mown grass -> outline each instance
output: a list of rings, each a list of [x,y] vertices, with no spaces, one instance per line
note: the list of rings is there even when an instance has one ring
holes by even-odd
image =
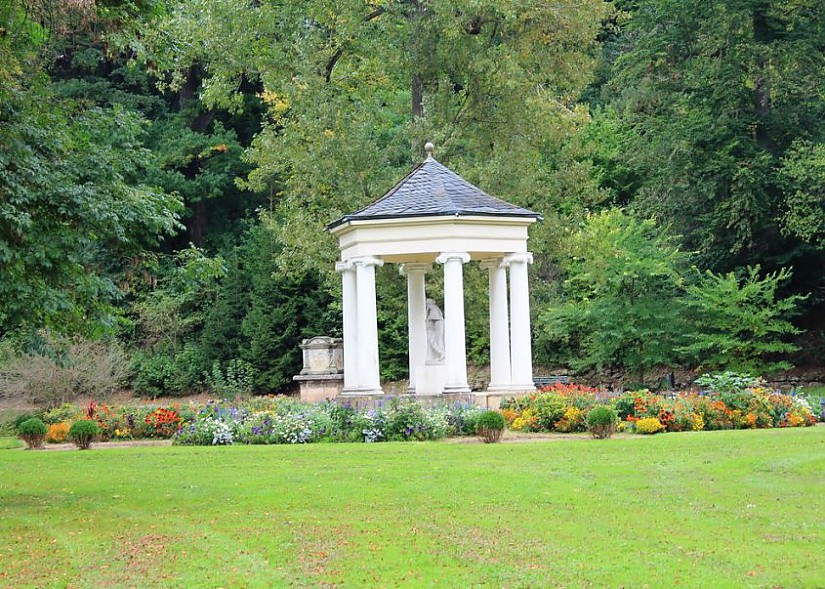
[[[125,448],[58,452],[0,451],[0,585],[12,587],[146,587],[399,586],[584,587],[825,587],[825,496],[825,426],[806,429],[691,433],[601,441],[579,440],[488,445],[438,443],[328,444],[305,446]]]
[[[19,448],[24,446],[24,443],[20,440],[14,437],[8,436],[0,436],[0,450],[3,450]]]

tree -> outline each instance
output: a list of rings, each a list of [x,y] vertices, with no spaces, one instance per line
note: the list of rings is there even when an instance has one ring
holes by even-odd
[[[206,366],[217,365],[219,370],[226,370],[240,362],[251,368],[253,388],[260,393],[281,391],[292,384],[292,377],[300,371],[302,362],[299,345],[302,339],[323,334],[336,335],[335,325],[340,325],[339,312],[332,306],[332,300],[320,290],[318,277],[310,273],[286,275],[278,269],[276,258],[280,245],[267,224],[255,222],[244,235],[242,242],[228,253],[228,272],[218,285],[213,302],[209,305],[202,328],[189,340],[198,350],[198,355]]]
[[[41,2],[25,3],[9,2],[0,9],[0,191],[0,333],[0,337],[16,332],[31,336],[44,328],[56,333],[94,335],[111,329],[116,314],[113,305],[121,294],[114,269],[139,256],[147,248],[178,229],[179,199],[143,182],[150,158],[142,145],[146,123],[138,115],[121,107],[99,108],[60,98],[41,68],[56,35],[42,23],[68,23],[74,16],[73,8]],[[45,340],[30,337],[20,340],[34,344]]]
[[[147,155],[139,143],[144,130],[140,118],[124,110],[81,109],[56,99],[46,79],[23,80],[17,88],[0,89],[0,273],[0,335],[22,328],[35,329],[45,327],[58,332],[92,334],[112,320],[114,302],[120,294],[112,275],[107,271],[110,263],[140,255],[144,248],[176,230],[180,200],[141,183]]]
[[[688,343],[680,349],[704,370],[729,370],[754,374],[764,374],[793,367],[789,362],[777,359],[781,355],[797,351],[799,347],[782,340],[787,336],[801,333],[787,319],[806,297],[795,295],[779,298],[778,292],[780,285],[791,278],[790,271],[783,269],[760,278],[760,267],[748,267],[744,276],[740,277],[733,273],[718,275],[708,272],[700,274],[695,282],[688,286],[684,301],[689,328],[686,333]]]
[[[796,141],[786,153],[780,171],[780,176],[787,196],[787,209],[783,218],[783,228],[785,232],[795,235],[821,249],[825,246],[825,143],[812,143],[808,141]]]
[[[684,0],[641,0],[627,4],[630,17],[620,36],[622,51],[616,60],[603,97],[620,113],[622,127],[632,131],[619,160],[637,172],[641,182],[631,205],[642,217],[653,216],[680,229],[687,248],[698,252],[700,265],[720,271],[759,261],[776,268],[807,252],[796,239],[781,239],[779,222],[790,196],[809,193],[806,186],[786,187],[780,173],[783,158],[793,154],[794,141],[821,142],[825,133],[825,99],[821,92],[821,72],[825,66],[825,26],[817,3],[795,0]]]
[[[332,279],[333,239],[322,237],[324,224],[379,197],[419,159],[425,139],[436,141],[438,157],[490,192],[547,212],[547,193],[553,190],[553,157],[561,140],[588,116],[574,104],[593,67],[596,33],[609,6],[600,0],[547,2],[475,1],[458,0],[379,2],[307,0],[287,3],[240,3],[224,0],[199,0],[174,3],[169,14],[146,36],[147,56],[157,67],[177,73],[172,83],[181,84],[191,63],[210,63],[202,97],[207,105],[239,106],[238,87],[251,78],[262,85],[261,97],[268,106],[268,118],[247,156],[257,168],[248,175],[248,186],[276,197],[282,251],[278,257],[282,268],[319,270]]]
[[[675,365],[678,360],[677,347],[681,342],[683,322],[678,302],[683,286],[681,274],[687,258],[659,226],[650,220],[640,221],[619,210],[610,210],[588,216],[583,227],[570,233],[565,269],[566,273],[561,302],[540,311],[538,326],[540,346],[567,346],[569,354],[566,359],[575,369],[617,367],[634,372],[643,383],[646,370],[659,365]]]

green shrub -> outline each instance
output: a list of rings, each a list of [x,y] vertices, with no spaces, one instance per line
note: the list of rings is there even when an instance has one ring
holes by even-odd
[[[688,343],[679,350],[700,366],[711,369],[725,368],[738,371],[766,374],[791,368],[791,364],[781,357],[798,351],[799,347],[787,340],[801,331],[788,320],[808,296],[793,295],[781,299],[780,293],[793,274],[785,268],[762,276],[759,265],[747,267],[743,273],[714,274],[709,271],[697,275],[695,281],[687,286],[683,303],[687,307],[685,315],[689,325],[685,333]]]
[[[496,411],[488,410],[481,413],[476,420],[476,434],[486,443],[495,443],[499,441],[506,426],[506,422],[502,414]]]
[[[616,430],[618,419],[617,413],[613,408],[603,405],[597,405],[590,410],[587,414],[586,419],[587,428],[590,431],[594,438],[601,439],[609,438]]]
[[[707,373],[703,374],[694,381],[694,384],[702,389],[722,394],[733,394],[746,392],[749,388],[759,385],[761,380],[746,373],[739,373],[731,371],[726,372],[710,374]]]
[[[42,447],[43,442],[47,433],[47,428],[43,421],[37,418],[31,418],[24,421],[19,425],[18,430],[19,437],[26,442],[29,449],[34,449]]]
[[[564,399],[554,394],[539,394],[532,403],[532,407],[537,417],[537,424],[540,429],[546,431],[553,431],[556,423],[564,417],[566,410],[566,405]]]
[[[43,420],[45,424],[50,425],[71,421],[78,417],[82,413],[80,409],[71,403],[65,403],[65,404],[47,411],[43,414]]]
[[[221,364],[217,360],[213,363],[211,372],[205,375],[206,383],[210,390],[221,398],[228,399],[233,399],[239,396],[250,395],[253,391],[253,385],[255,378],[255,368],[248,362],[235,358],[227,363],[225,370],[221,369]]]
[[[628,416],[634,415],[635,403],[635,395],[631,393],[626,393],[622,396],[617,398],[613,401],[613,405],[617,411],[618,415],[621,420],[626,420]]]
[[[33,418],[39,418],[38,414],[29,412],[25,412],[18,415],[13,419],[13,423],[15,432],[19,432],[20,426],[25,422]]]
[[[69,437],[74,444],[80,449],[89,449],[92,443],[99,434],[99,428],[96,422],[92,420],[84,419],[73,423],[69,431]]]

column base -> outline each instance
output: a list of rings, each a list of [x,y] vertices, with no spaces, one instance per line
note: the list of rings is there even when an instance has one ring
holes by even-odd
[[[362,386],[357,387],[344,387],[341,392],[341,396],[369,396],[384,395],[384,391],[380,387],[378,388]]]
[[[485,390],[492,393],[509,392],[514,390],[512,385],[506,383],[502,384],[496,384],[490,383]]]
[[[445,385],[443,391],[444,394],[468,394],[472,392],[468,384],[454,384],[452,385]]]
[[[536,386],[532,383],[527,384],[511,384],[506,386],[507,391],[523,393],[524,392],[533,392],[537,390]]]

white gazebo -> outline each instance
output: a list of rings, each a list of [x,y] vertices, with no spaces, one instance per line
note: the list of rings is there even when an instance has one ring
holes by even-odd
[[[363,396],[383,394],[380,383],[376,301],[375,268],[386,263],[398,264],[407,279],[409,334],[409,393],[421,396],[470,393],[467,376],[465,331],[463,265],[473,260],[489,271],[490,359],[491,374],[487,394],[503,395],[534,390],[532,367],[528,277],[528,264],[532,263],[532,254],[527,251],[528,227],[541,217],[536,213],[490,196],[432,158],[433,144],[426,144],[427,159],[376,202],[327,226],[338,239],[342,260],[335,265],[343,280],[344,395]],[[426,274],[434,269],[433,263],[443,267],[444,279],[443,315],[437,304],[426,297]]]

